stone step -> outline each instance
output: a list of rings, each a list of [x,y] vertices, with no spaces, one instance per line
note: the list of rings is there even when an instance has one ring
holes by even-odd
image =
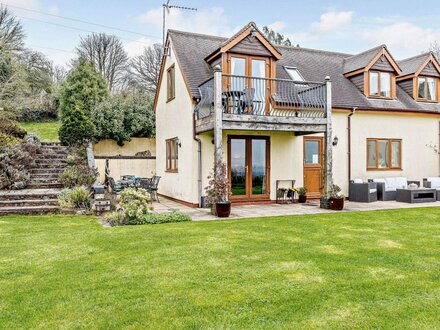
[[[56,199],[61,190],[62,189],[25,189],[21,190],[4,190],[0,191],[0,201],[13,200],[31,200],[52,199]]]
[[[31,177],[31,178],[28,185],[32,184],[37,185],[52,183],[61,183],[58,181],[58,177],[46,177],[48,178],[42,177],[44,178],[38,177],[40,178]]]
[[[57,206],[50,205],[48,206],[28,206],[12,207],[8,207],[0,208],[0,214],[1,216],[5,215],[24,214],[39,214],[58,213],[61,207]]]
[[[50,160],[54,159],[58,159],[67,160],[67,154],[56,154],[44,153],[42,154],[37,154],[35,158],[37,160],[50,159]]]
[[[30,177],[30,181],[51,181],[58,180],[59,176],[59,174],[55,173],[49,173],[47,174],[31,174]]]
[[[63,165],[67,163],[67,160],[65,159],[38,159],[38,157],[35,161],[37,162],[35,163],[39,165],[50,164],[61,164]]]
[[[34,183],[30,182],[26,187],[28,189],[38,189],[57,188],[62,188],[62,186],[61,184],[57,182],[51,183],[52,182],[40,183]]]
[[[30,172],[31,176],[34,175],[57,175],[57,176],[64,171],[64,168],[56,168],[52,169],[44,168],[33,168],[35,169],[31,169]]]
[[[35,206],[57,206],[58,204],[58,200],[56,199],[43,199],[27,200],[23,199],[25,200],[12,200],[0,201],[0,209],[7,207],[16,207]]]

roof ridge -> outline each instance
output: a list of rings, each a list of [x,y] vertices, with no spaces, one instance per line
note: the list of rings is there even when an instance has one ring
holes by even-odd
[[[229,38],[225,37],[224,37],[212,35],[199,33],[186,31],[172,29],[168,29],[168,32],[188,35],[192,35],[205,37],[213,39],[221,39],[225,40]]]
[[[404,62],[415,59],[415,58],[427,56],[431,54],[433,52],[429,51],[428,52],[422,53],[418,55],[413,56],[405,59],[400,60],[397,62]]]
[[[350,55],[351,54],[334,51],[318,49],[303,47],[292,46],[284,45],[274,45],[275,48],[283,48],[299,50],[303,50],[307,51],[323,53],[340,55],[345,56],[352,56]]]

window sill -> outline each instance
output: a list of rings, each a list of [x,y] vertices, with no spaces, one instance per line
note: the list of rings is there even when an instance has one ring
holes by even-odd
[[[396,98],[389,97],[377,96],[372,95],[368,95],[367,98],[377,99],[386,100],[396,100]]]
[[[367,168],[367,171],[403,171],[403,169],[401,168]]]
[[[418,102],[427,103],[432,103],[434,104],[439,103],[439,102],[435,100],[420,99],[416,98],[418,99],[414,99]]]
[[[174,97],[167,99],[166,103],[168,103],[175,99],[175,95]]]
[[[169,173],[178,173],[178,170],[173,170],[169,169],[171,170],[167,170],[164,172]]]

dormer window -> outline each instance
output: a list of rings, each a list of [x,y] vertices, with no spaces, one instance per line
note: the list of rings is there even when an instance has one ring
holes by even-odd
[[[290,77],[293,81],[305,81],[304,79],[296,67],[286,67],[288,66],[284,67],[286,71]]]
[[[369,71],[369,96],[388,98],[392,97],[391,96],[391,74],[387,72]]]
[[[418,99],[422,101],[436,101],[437,99],[437,80],[436,78],[428,77],[419,77],[417,78],[418,82]]]

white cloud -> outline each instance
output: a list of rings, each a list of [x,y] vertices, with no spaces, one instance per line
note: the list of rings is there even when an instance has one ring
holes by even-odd
[[[285,22],[281,21],[277,21],[273,23],[269,25],[268,24],[268,28],[273,30],[277,32],[279,32],[283,30],[287,25]]]
[[[386,44],[392,51],[394,55],[402,57],[411,55],[429,49],[430,44],[440,39],[440,30],[434,30],[430,28],[423,28],[412,23],[406,22],[398,22],[393,24],[374,29],[369,29],[363,32],[362,35],[365,39],[373,44]]]
[[[230,36],[234,33],[235,29],[231,28],[230,26],[228,17],[224,14],[224,9],[219,7],[213,7],[211,8],[204,9],[197,11],[187,11],[176,9],[171,9],[166,18],[166,28],[186,31],[225,36]],[[153,25],[154,27],[162,29],[162,7],[157,7],[159,8],[152,9],[138,16],[137,20],[141,23]]]
[[[142,37],[134,41],[124,42],[124,47],[127,52],[129,57],[140,55],[145,47],[151,46],[154,44],[159,42],[158,40],[150,38]]]
[[[40,0],[2,0],[1,2],[4,4],[14,6],[21,7],[29,9],[38,9],[41,7],[41,3]]]
[[[53,6],[48,7],[48,12],[53,15],[58,15],[59,13],[59,7],[55,5],[51,5]]]
[[[340,12],[330,11],[321,15],[319,22],[312,23],[311,30],[314,34],[322,35],[326,35],[332,32],[334,32],[350,24],[352,20],[353,12],[351,11],[342,11]]]

